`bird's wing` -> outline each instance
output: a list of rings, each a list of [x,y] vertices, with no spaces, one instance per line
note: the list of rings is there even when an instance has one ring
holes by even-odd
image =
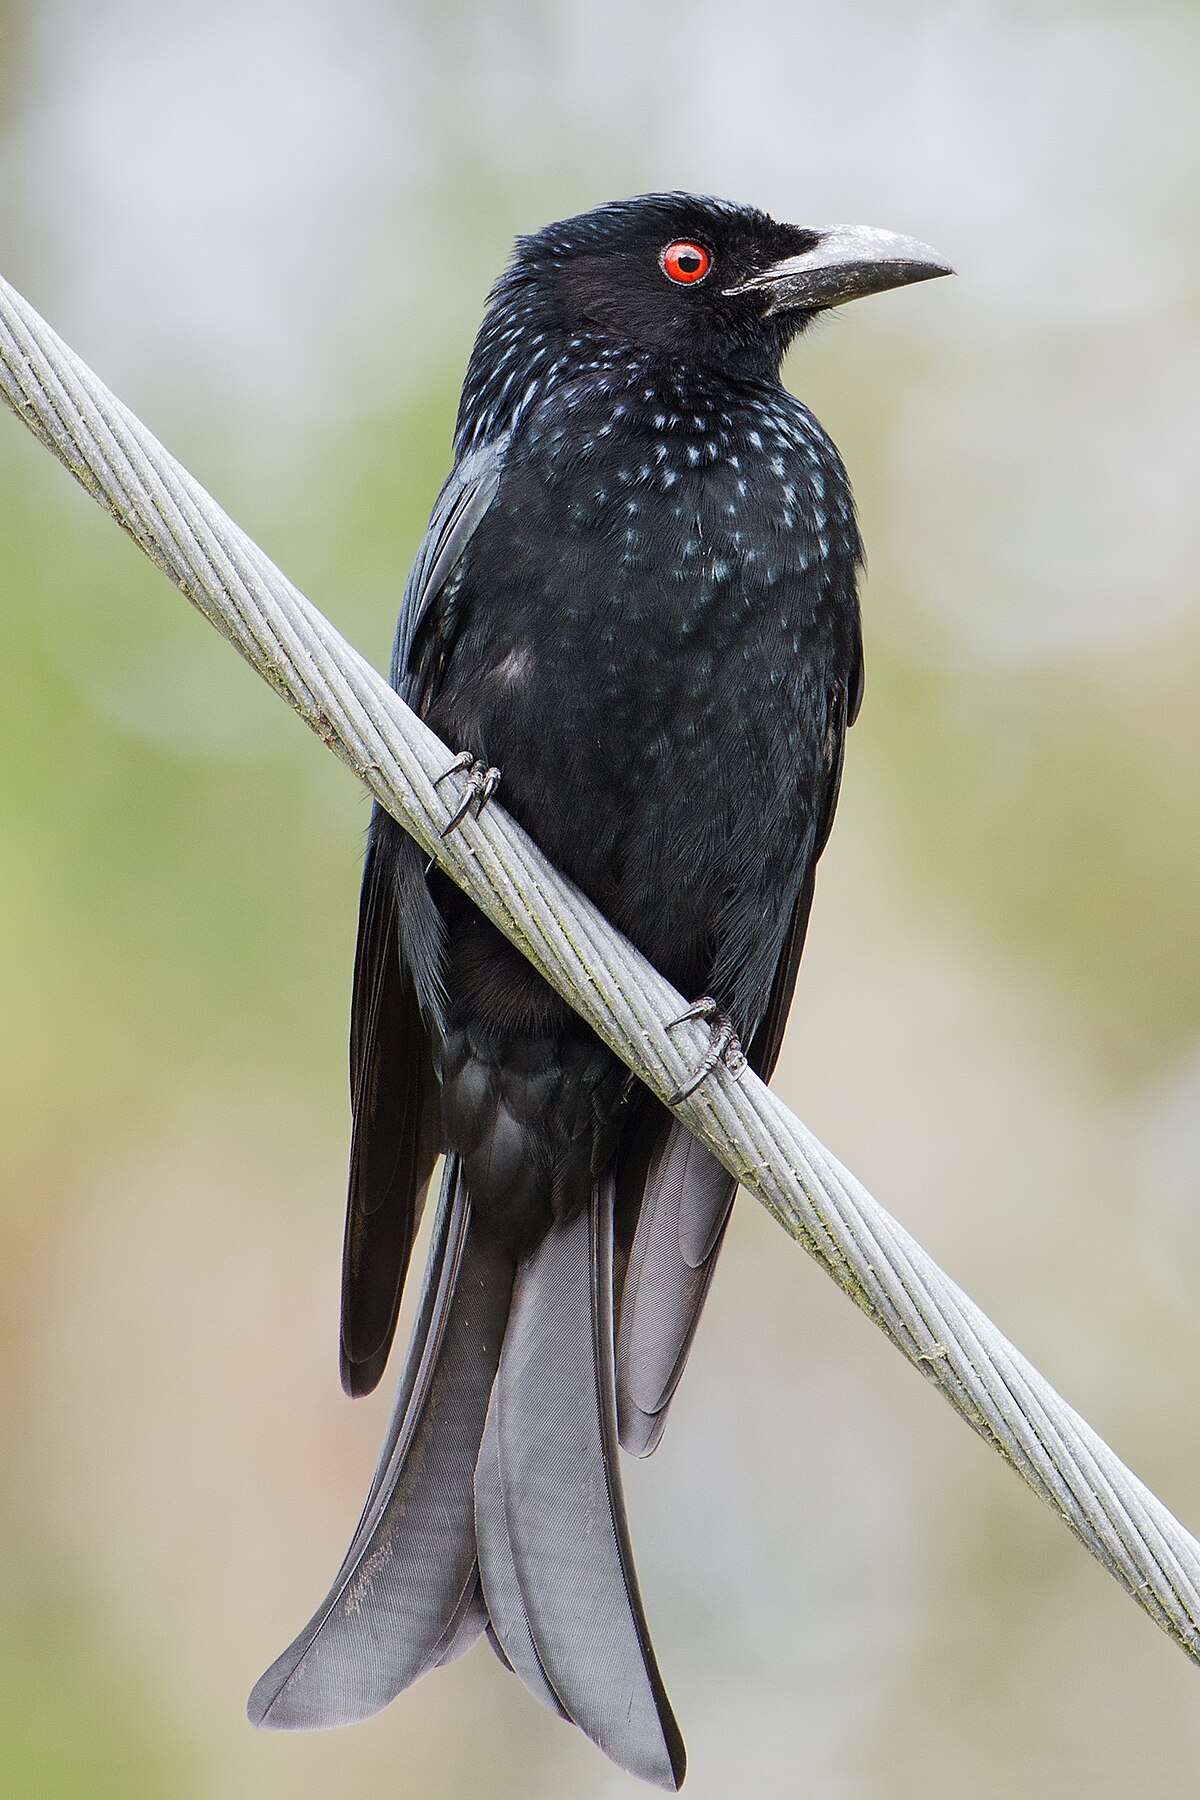
[[[846,731],[857,715],[863,693],[862,660],[860,649],[849,687],[838,685],[829,694],[825,742],[826,779],[820,811],[817,816],[813,850],[788,929],[764,1014],[755,1031],[747,1052],[749,1062],[764,1081],[769,1080],[777,1060],[791,1004],[813,898],[816,868],[831,831],[841,783]]]
[[[346,1392],[362,1395],[377,1386],[388,1357],[413,1241],[439,1142],[436,1085],[422,1010],[436,1001],[440,952],[439,920],[425,888],[421,854],[389,816],[376,807],[371,819],[362,886],[351,1006],[350,1071],[353,1124],[343,1262],[340,1371]],[[457,466],[439,496],[405,588],[393,654],[392,683],[410,704],[424,711],[453,637],[453,577],[466,545],[496,495],[504,446],[503,440],[472,453]]]
[[[439,1148],[436,1090],[428,1042],[417,1001],[414,983],[401,957],[395,872],[381,815],[372,825],[363,876],[351,1006],[350,1069],[353,1124],[343,1256],[340,1359],[343,1386],[352,1396],[372,1391],[383,1373],[395,1328],[402,1288],[425,1191]]]
[[[622,1290],[616,1353],[618,1412],[622,1446],[630,1453],[645,1457],[656,1447],[665,1426],[667,1410],[682,1373],[714,1270],[737,1185],[717,1160],[659,1106],[649,1102],[635,1131],[621,1175],[621,1211],[630,1207],[631,1190],[640,1190],[640,1204]],[[791,918],[764,1013],[747,1048],[748,1062],[765,1081],[769,1079],[777,1060],[791,1003],[813,897],[816,864],[831,829],[840,784],[846,728],[857,712],[862,690],[860,653],[849,688],[838,685],[829,696],[825,745],[827,778],[816,823],[814,848]]]
[[[469,541],[496,496],[509,436],[504,434],[465,456],[456,466],[439,494],[404,590],[393,649],[391,683],[408,703],[423,714],[439,681],[453,633],[453,596],[456,585],[451,579]]]

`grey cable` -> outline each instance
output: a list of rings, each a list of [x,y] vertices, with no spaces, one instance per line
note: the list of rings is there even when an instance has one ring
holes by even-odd
[[[686,1003],[549,863],[497,803],[446,840],[440,835],[460,792],[460,776],[435,786],[453,759],[449,751],[19,295],[0,280],[0,385],[7,403],[151,558],[511,939],[661,1100],[681,1087],[708,1043],[703,1024],[667,1031]],[[1200,1545],[911,1238],[751,1072],[735,1080],[722,1068],[674,1111],[920,1371],[1059,1515],[1089,1550],[1193,1660],[1200,1661]]]

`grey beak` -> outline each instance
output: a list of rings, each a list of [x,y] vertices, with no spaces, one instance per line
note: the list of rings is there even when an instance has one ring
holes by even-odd
[[[726,292],[730,294],[766,293],[768,313],[782,310],[828,308],[866,295],[955,272],[933,248],[915,239],[877,228],[844,224],[819,228],[819,240],[813,249],[778,262]]]

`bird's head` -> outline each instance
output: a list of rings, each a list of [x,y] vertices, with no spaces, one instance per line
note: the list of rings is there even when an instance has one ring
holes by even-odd
[[[803,227],[777,222],[759,209],[673,192],[616,202],[551,225],[518,241],[510,266],[494,288],[473,361],[476,388],[502,369],[518,387],[522,365],[534,380],[572,336],[653,353],[742,377],[777,377],[782,354],[796,334],[819,313],[855,298],[953,272],[943,258],[922,242],[887,231],[858,226]]]

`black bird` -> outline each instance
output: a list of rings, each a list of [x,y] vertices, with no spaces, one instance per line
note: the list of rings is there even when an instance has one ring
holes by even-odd
[[[504,804],[549,855],[712,1023],[712,1050],[696,1076],[742,1055],[766,1078],[777,1058],[862,676],[856,577],[861,551],[847,475],[823,428],[779,383],[783,351],[817,313],[843,300],[950,272],[926,245],[870,228],[797,229],[748,207],[671,193],[608,205],[523,238],[491,297],[462,389],[453,462],[403,596],[392,684],[461,755],[450,829],[503,778]],[[695,1330],[733,1201],[734,1181],[649,1094],[384,812],[369,828],[352,1001],[351,1076],[354,1121],[343,1276],[341,1376],[351,1395],[372,1390],[384,1369],[423,1197],[439,1150],[447,1155],[423,1294],[383,1452],[358,1529],[326,1602],[252,1693],[250,1718],[271,1727],[322,1727],[363,1718],[486,1634],[535,1696],[580,1727],[621,1767],[671,1790],[683,1780],[685,1752],[651,1649],[626,1528],[616,1444],[644,1456],[656,1445]]]

